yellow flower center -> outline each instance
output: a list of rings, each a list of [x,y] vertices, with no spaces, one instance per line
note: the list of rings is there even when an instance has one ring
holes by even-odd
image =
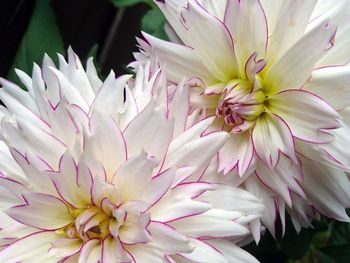
[[[70,213],[73,219],[72,223],[64,228],[56,231],[56,233],[65,237],[70,238],[78,238],[85,242],[86,241],[97,238],[100,239],[105,239],[111,235],[116,236],[118,235],[118,231],[120,227],[124,221],[124,216],[123,211],[116,216],[113,214],[112,209],[103,209],[99,207],[95,206],[84,208],[74,208],[70,209]]]

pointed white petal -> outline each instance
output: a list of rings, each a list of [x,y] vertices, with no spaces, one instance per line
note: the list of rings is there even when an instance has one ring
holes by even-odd
[[[341,67],[331,67],[321,68],[314,71],[310,79],[309,79],[304,87],[304,89],[318,95],[331,105],[335,110],[341,110],[345,108],[350,106],[350,66],[343,66]]]
[[[85,243],[80,253],[78,263],[91,263],[102,262],[102,245],[100,240],[95,239],[91,239]]]
[[[230,132],[230,137],[218,153],[219,167],[218,171],[224,171],[224,175],[229,172],[236,167],[237,167],[238,174],[242,176],[249,168],[253,163],[254,149],[250,134],[249,132],[244,132],[235,134]]]
[[[7,214],[15,220],[24,224],[45,230],[54,230],[62,228],[71,223],[73,219],[70,214],[67,205],[60,200],[56,197],[44,194],[36,193],[26,193],[28,194],[23,194],[26,204],[13,207],[6,211]],[[28,214],[32,215],[29,218]]]
[[[268,89],[267,91],[269,95],[275,94],[282,90],[297,88],[301,88],[310,76],[317,61],[324,55],[332,41],[336,30],[335,26],[331,25],[327,22],[322,24],[318,27],[311,31],[302,38],[274,64],[267,71],[264,78],[264,84]]]
[[[269,109],[284,120],[288,125],[294,137],[306,141],[316,143],[322,143],[332,141],[332,135],[327,133],[327,129],[332,129],[340,127],[339,119],[342,117],[330,106],[320,98],[313,94],[303,90],[288,90],[280,93],[270,99],[269,100]]]
[[[74,207],[85,207],[90,204],[90,194],[91,188],[82,188],[86,185],[79,186],[79,182],[82,176],[87,177],[86,179],[90,181],[88,185],[92,186],[92,179],[90,174],[78,174],[78,167],[75,161],[70,154],[65,153],[62,157],[60,161],[59,168],[59,172],[54,173],[50,173],[49,175],[61,197],[68,203]]]
[[[173,221],[180,218],[187,217],[203,213],[213,207],[209,202],[196,201],[195,197],[207,190],[213,188],[210,184],[197,182],[191,183],[186,183],[178,185],[170,190],[160,201],[149,210],[152,215],[152,220],[163,222]]]
[[[223,239],[218,239],[214,240],[208,240],[207,243],[211,245],[224,254],[226,259],[230,262],[254,263],[258,263],[259,261],[243,249],[234,244],[233,243]]]
[[[176,83],[181,81],[184,77],[188,77],[197,76],[202,77],[206,80],[215,80],[215,76],[212,75],[205,67],[202,62],[197,56],[195,52],[192,48],[173,43],[168,42],[158,39],[147,34],[143,33],[146,39],[150,46],[144,46],[143,48],[147,50],[153,56],[158,58],[162,62],[166,65],[168,76],[169,81],[172,81]]]
[[[190,1],[186,10],[182,11],[182,16],[185,22],[188,32],[191,36],[191,45],[202,61],[205,66],[215,77],[218,81],[226,82],[232,79],[238,73],[237,62],[233,46],[233,41],[229,31],[225,25],[221,21],[214,17],[205,10],[196,2]],[[206,38],[206,42],[202,40]]]
[[[265,186],[269,187],[273,191],[281,196],[289,206],[292,206],[292,202],[290,194],[290,190],[295,193],[304,198],[306,198],[303,190],[300,185],[300,183],[302,180],[302,172],[301,167],[299,163],[295,164],[284,156],[281,156],[279,162],[273,169],[269,169],[264,163],[259,162],[256,169],[256,174]]]
[[[227,4],[224,23],[226,24],[234,40],[235,52],[238,62],[240,70],[240,75],[244,77],[246,63],[252,54],[256,53],[259,59],[263,59],[267,48],[268,32],[266,16],[259,0],[247,0],[245,1],[229,0]]]
[[[150,155],[155,157],[157,161],[162,161],[168,146],[172,137],[173,129],[173,120],[167,120],[162,109],[158,110],[154,110],[154,103],[152,100],[141,113],[135,117],[135,119],[129,123],[124,132],[125,139],[128,147],[128,158],[139,154],[143,150]]]
[[[131,258],[130,257],[121,245],[119,240],[118,240],[114,238],[108,238],[103,241],[103,252],[102,250],[103,255],[102,258],[103,258],[102,262],[111,263],[127,262],[131,262]]]
[[[222,237],[243,236],[249,233],[248,229],[239,223],[235,222],[236,217],[240,215],[240,213],[231,211],[227,211],[219,209],[212,209],[204,213],[194,216],[177,220],[170,223],[170,225],[174,227],[179,231],[183,233],[192,237]]]
[[[124,201],[137,200],[150,182],[152,178],[153,171],[157,164],[153,159],[149,158],[145,152],[141,152],[138,156],[133,157],[123,163],[117,171],[113,179],[113,183],[117,186],[121,194]]]
[[[293,138],[292,133],[288,125],[284,120],[277,116],[269,113],[265,113],[258,117],[252,133],[252,138],[254,145],[255,152],[264,163],[271,168],[276,166],[280,159],[280,155],[283,153],[297,163],[295,152],[295,147]]]
[[[84,151],[84,158],[88,166],[94,174],[100,174],[101,170],[105,171],[108,180],[111,180],[115,172],[118,168],[127,158],[127,146],[123,135],[118,126],[111,116],[97,113],[94,113],[91,118],[90,122],[91,136],[87,141]]]
[[[342,171],[336,168],[331,167],[327,165],[318,164],[317,162],[313,162],[303,157],[302,161],[304,176],[304,181],[303,186],[309,198],[319,211],[328,216],[337,220],[349,222],[350,220],[349,216],[345,213],[345,208],[350,207],[350,182],[347,175]]]
[[[269,8],[277,8],[276,6],[280,5],[280,9],[276,17],[275,26],[274,28],[269,27],[271,37],[269,40],[269,63],[275,62],[279,60],[283,54],[287,52],[298,40],[303,37],[306,27],[309,22],[311,15],[318,0],[311,0],[307,1],[299,0],[284,0],[277,3],[271,2],[272,6]],[[263,4],[267,2],[270,2],[265,0]],[[269,15],[269,11],[266,13]]]
[[[20,239],[4,249],[0,251],[0,262],[43,262],[52,263],[57,262],[58,258],[50,258],[48,255],[48,251],[52,246],[51,242],[59,237],[53,232],[39,232]]]

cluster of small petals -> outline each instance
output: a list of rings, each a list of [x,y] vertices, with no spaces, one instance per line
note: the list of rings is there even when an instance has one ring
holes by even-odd
[[[197,120],[210,117],[215,118],[207,133],[224,130],[230,134],[230,138],[220,150],[213,164],[217,176],[209,175],[214,181],[225,173],[225,184],[241,185],[247,190],[263,199],[266,209],[263,213],[262,222],[274,235],[276,218],[280,217],[283,227],[285,210],[289,212],[297,230],[305,226],[310,226],[312,220],[321,214],[343,221],[350,221],[345,211],[350,205],[350,185],[347,174],[350,169],[349,111],[350,83],[349,13],[350,1],[315,0],[309,1],[235,0],[216,1],[212,0],[166,0],[156,2],[168,21],[167,30],[170,41],[161,40],[144,33],[144,40],[139,39],[141,50],[132,66],[138,67],[150,60],[166,66],[167,76],[172,83],[180,83],[184,76],[189,78],[189,91],[191,112],[197,112]]]
[[[45,57],[41,68],[35,64],[32,78],[18,69],[17,73],[27,91],[6,80],[1,80],[0,98],[6,106],[0,109],[1,126],[0,195],[1,220],[0,241],[0,262],[137,262],[257,262],[254,258],[235,244],[250,240],[251,225],[259,221],[263,208],[261,201],[245,190],[198,177],[208,167],[211,160],[228,139],[227,133],[223,131],[214,132],[204,136],[204,132],[215,119],[208,118],[198,122],[191,121],[187,84],[169,85],[162,70],[155,67],[150,63],[139,67],[135,80],[128,76],[115,77],[113,71],[103,83],[98,77],[91,59],[85,71],[78,58],[70,48],[67,61],[60,55],[57,69],[49,57]],[[235,196],[236,202],[222,196]]]

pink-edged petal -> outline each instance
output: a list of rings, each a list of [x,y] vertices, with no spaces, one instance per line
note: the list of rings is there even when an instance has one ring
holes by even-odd
[[[74,52],[71,46],[67,49],[68,60],[68,64],[66,68],[62,67],[60,67],[60,69],[63,73],[69,80],[72,84],[86,102],[90,106],[95,97],[95,95],[93,91],[89,81],[86,75],[85,71],[79,58]]]
[[[142,195],[140,196],[140,200],[141,200],[151,205],[151,206],[157,203],[164,195],[170,188],[174,180],[176,170],[175,168],[171,168],[166,170],[152,178],[152,179],[147,186],[143,191]]]
[[[185,183],[178,185],[170,190],[159,202],[150,209],[150,213],[152,214],[152,220],[164,222],[172,221],[181,218],[185,217],[189,217],[200,214],[207,211],[213,207],[209,202],[204,202],[195,200],[194,198],[204,192],[213,189],[213,186],[207,183],[194,182],[192,183]]]
[[[158,161],[162,160],[172,137],[173,131],[173,120],[165,120],[165,112],[161,109],[155,110],[154,100],[151,100],[150,102],[140,114],[136,116],[134,120],[132,120],[126,128],[124,132],[125,139],[128,147],[128,156],[131,157],[139,154],[143,150],[151,156],[155,156]],[[157,138],[156,140],[153,138]]]
[[[196,139],[200,138],[206,131],[213,122],[215,119],[215,117],[209,117],[204,119],[197,122],[195,120],[193,126],[188,127],[185,132],[182,133],[173,140],[172,140],[170,149],[168,150],[176,150],[180,148],[185,144]]]
[[[64,258],[69,257],[79,252],[83,244],[81,239],[77,238],[58,238],[52,242],[52,246],[47,253],[51,256],[55,256],[57,258],[63,257]]]
[[[147,156],[146,152],[141,152],[139,155],[131,158],[121,165],[117,171],[113,179],[113,183],[117,186],[121,194],[124,201],[137,200],[150,182],[152,178],[153,170],[158,164],[155,160]]]
[[[308,197],[320,212],[332,218],[342,221],[350,222],[350,218],[344,209],[350,207],[350,182],[347,174],[337,168],[311,161],[303,157],[302,161],[304,176],[304,181],[303,186]]]
[[[173,251],[177,251],[177,253],[187,253],[192,251],[188,238],[180,232],[168,225],[163,223],[157,222],[152,221],[148,228],[152,237],[152,241],[148,244],[151,246],[167,253],[171,253]]]
[[[258,263],[259,261],[246,251],[233,243],[223,239],[214,239],[212,240],[207,240],[206,242],[215,248],[223,254],[228,262],[233,262],[252,263]]]
[[[7,119],[3,119],[1,125],[2,123],[2,135],[9,146],[17,149],[21,152],[31,152],[43,159],[47,163],[52,167],[57,167],[59,159],[63,152],[65,151],[66,145],[52,134],[40,128],[25,120],[21,119],[17,119],[17,124],[14,123],[13,120]]]
[[[198,170],[197,175],[201,181],[206,182],[217,184],[222,184],[234,187],[240,186],[245,180],[245,179],[253,173],[255,169],[255,165],[256,161],[252,164],[251,170],[248,170],[243,176],[239,176],[239,175],[236,170],[233,170],[225,175],[222,174],[217,172],[218,168],[218,163],[216,158],[213,158],[209,164],[209,166],[205,167],[204,171],[199,171]],[[193,180],[193,178],[197,178],[191,176],[189,179]]]
[[[244,132],[235,134],[230,132],[230,137],[218,153],[219,167],[218,172],[222,171],[226,174],[236,167],[239,175],[242,176],[248,169],[249,171],[249,166],[253,164],[254,149],[250,134],[249,132]]]
[[[277,116],[269,113],[263,113],[256,121],[256,123],[252,133],[252,139],[254,144],[255,152],[264,163],[271,168],[276,166],[280,159],[281,152],[282,153],[289,157],[293,161],[297,162],[295,152],[295,147],[293,137],[290,129],[288,125],[284,120]]]
[[[118,124],[119,126],[122,130],[137,116],[138,112],[138,106],[132,93],[129,87],[125,87],[125,99],[124,106],[119,112],[119,120]]]
[[[75,161],[71,155],[66,152],[62,157],[60,161],[59,168],[59,172],[49,173],[48,175],[51,179],[56,189],[60,195],[64,200],[70,204],[75,207],[86,207],[90,202],[90,190],[92,183],[92,179],[90,173],[83,174],[79,174],[78,167]],[[82,185],[82,188],[79,184],[79,181],[81,181],[81,177],[88,177],[83,181],[87,180],[91,182],[86,185]],[[88,186],[88,188],[84,188],[84,186]]]
[[[350,66],[335,66],[333,67],[327,67],[318,69],[314,71],[310,79],[308,80],[303,89],[318,95],[331,105],[334,109],[339,110],[344,109],[349,106],[350,96]]]
[[[289,206],[292,206],[292,202],[290,194],[290,190],[295,193],[304,198],[306,198],[305,194],[303,190],[300,185],[303,179],[302,174],[301,165],[298,163],[294,163],[288,159],[284,156],[281,156],[278,164],[272,169],[271,169],[261,162],[257,164],[256,170],[256,174],[263,184],[271,189],[276,193],[282,197]]]
[[[98,75],[97,70],[94,64],[93,58],[92,57],[88,59],[86,65],[86,72],[87,78],[88,78],[93,91],[94,91],[95,95],[101,87],[103,83],[102,82],[99,78]]]
[[[48,262],[52,263],[57,262],[57,258],[50,258],[48,254],[48,250],[52,247],[51,241],[52,242],[59,237],[53,232],[38,232],[22,238],[16,241],[4,249],[0,251],[0,261],[3,262]]]
[[[39,229],[48,230],[54,230],[62,228],[71,223],[73,220],[65,203],[56,197],[44,194],[36,193],[28,193],[22,195],[27,204],[13,207],[6,211],[9,216],[15,220],[23,224],[35,227]]]
[[[171,108],[169,114],[169,116],[175,120],[174,127],[174,137],[178,136],[179,135],[185,131],[187,118],[189,111],[189,93],[187,85],[183,82],[177,86],[175,94],[173,100],[171,104]]]
[[[83,158],[94,175],[98,174],[101,176],[104,172],[108,180],[110,180],[118,168],[127,158],[127,146],[123,134],[111,116],[97,113],[92,115],[90,122],[91,136],[85,146]]]
[[[56,78],[59,84],[61,90],[61,94],[64,94],[64,96],[67,100],[69,103],[78,105],[87,113],[88,113],[90,109],[90,105],[85,100],[82,95],[77,89],[63,73],[63,72],[55,68],[52,67],[48,68],[52,71]],[[85,94],[84,90],[83,93]]]
[[[219,0],[217,1],[203,1],[203,6],[208,12],[221,20],[223,20],[225,13],[225,9],[227,5],[227,1],[225,0]]]
[[[11,152],[7,144],[2,141],[0,143],[0,170],[2,174],[2,176],[18,181],[22,183],[26,183],[27,182],[25,174],[22,170],[17,162],[11,153]]]
[[[121,262],[126,263],[130,263],[132,260],[128,253],[127,253],[121,245],[119,240],[114,238],[108,238],[103,241],[102,262],[111,263],[119,263]]]
[[[152,238],[148,230],[148,227],[150,223],[150,215],[144,212],[146,204],[142,202],[138,201],[131,201],[121,206],[121,210],[122,209],[126,211],[126,216],[118,235],[121,242],[125,244],[129,244],[146,243],[153,239]]]
[[[243,236],[249,233],[249,230],[241,224],[233,221],[241,215],[239,212],[222,210],[220,209],[212,209],[206,212],[195,216],[182,218],[171,222],[170,225],[176,228],[180,232],[184,234],[188,235],[192,237],[205,238],[212,237],[210,238],[218,237]]]
[[[119,204],[121,201],[121,197],[119,192],[118,191],[116,186],[112,183],[110,183],[106,181],[100,177],[95,177],[93,180],[93,184],[91,190],[91,194],[93,202],[98,205],[102,205],[102,203],[104,199],[108,199],[113,204]]]
[[[175,0],[160,1],[156,0],[155,2],[162,12],[166,18],[168,25],[165,26],[166,31],[169,38],[173,43],[174,38],[177,40],[176,43],[183,43],[181,42],[187,43],[187,39],[190,37],[187,34],[187,33],[186,29],[183,24],[183,21],[180,15],[181,10],[187,6],[187,0],[181,0],[173,1]],[[169,35],[169,30],[167,30],[167,27],[171,29],[173,31],[171,35]]]
[[[261,220],[264,226],[266,226],[270,232],[275,238],[275,226],[278,214],[277,211],[275,200],[273,194],[270,189],[265,186],[257,177],[253,176],[249,176],[245,182],[244,185],[246,190],[253,194],[262,200],[263,204],[265,205],[265,209],[262,212]]]
[[[0,177],[0,205],[2,209],[7,209],[13,206],[23,203],[23,199],[22,194],[30,192],[30,190],[19,182],[9,179]]]
[[[190,253],[184,253],[172,257],[175,259],[175,262],[208,262],[228,262],[225,257],[223,253],[222,253],[217,249],[213,246],[209,244],[204,241],[198,240],[200,239],[191,238],[190,241],[191,246],[193,246],[194,250]]]
[[[191,37],[191,41],[190,45],[194,48],[195,52],[200,56],[203,63],[208,70],[214,75],[216,79],[222,82],[226,82],[230,80],[238,74],[238,67],[236,57],[233,46],[233,41],[229,31],[224,23],[207,12],[198,2],[190,1],[187,8],[181,13],[185,24]]]
[[[259,0],[247,0],[245,1],[229,0],[226,8],[224,21],[231,33],[234,40],[235,47],[235,51],[240,70],[240,75],[244,77],[246,63],[251,55],[252,55],[255,51],[259,59],[264,58],[266,50],[268,38],[268,31],[266,17],[265,13],[261,5]]]
[[[330,20],[330,22],[337,25],[337,31],[334,42],[332,47],[322,59],[318,62],[316,66],[317,68],[326,67],[330,65],[339,65],[337,66],[348,64],[349,62],[350,51],[349,46],[350,41],[348,37],[350,30],[348,19],[348,14],[350,6],[348,1],[339,1],[329,0],[327,1],[319,1],[313,14],[312,20],[307,29],[309,30],[326,20]]]
[[[349,160],[350,152],[350,139],[349,137],[350,127],[344,123],[342,127],[331,132],[335,138],[333,142],[329,144],[321,145],[319,146],[321,150],[323,157],[322,159],[325,159],[334,166],[339,167],[344,170],[349,171],[350,167],[350,158]]]
[[[102,244],[100,240],[96,239],[92,239],[86,242],[81,250],[78,263],[90,263],[103,262],[102,259]]]
[[[264,78],[264,83],[267,88],[268,95],[272,95],[282,90],[297,88],[301,88],[307,80],[311,74],[316,62],[324,55],[332,41],[336,30],[336,27],[326,22],[311,31],[302,38],[274,64],[267,71]]]
[[[259,214],[263,211],[264,207],[260,200],[255,196],[247,191],[239,188],[225,185],[216,185],[214,190],[208,191],[205,192],[194,200],[199,200],[206,203],[212,204],[216,208],[232,211],[236,211],[246,215]]]
[[[98,92],[95,99],[93,106],[93,111],[103,112],[113,117],[115,121],[119,120],[119,116],[124,106],[124,92],[125,86],[131,77],[131,75],[126,75],[116,78],[112,70],[107,78]]]
[[[160,61],[166,65],[168,76],[169,81],[172,81],[176,83],[180,81],[185,77],[189,77],[196,76],[202,77],[206,80],[211,81],[215,80],[215,76],[211,74],[209,70],[204,66],[202,62],[198,57],[196,53],[192,48],[178,44],[169,42],[162,40],[156,38],[148,34],[144,33],[143,34],[146,40],[149,44],[140,45],[147,53],[153,57],[157,57]]]
[[[269,57],[273,61],[268,61],[271,63],[278,61],[281,56],[289,50],[299,39],[303,37],[311,15],[318,0],[301,1],[303,0],[287,0],[285,1],[281,1],[281,3],[272,3],[273,7],[272,6],[268,9],[279,8],[276,6],[281,5],[277,15],[276,16],[275,27],[270,29],[271,38],[269,40]],[[270,9],[267,12],[268,16],[270,13]],[[264,0],[263,3],[268,1]],[[268,17],[269,20],[272,17]]]
[[[28,98],[29,95],[15,84],[11,82],[4,79],[0,78],[0,83],[3,87],[0,90],[0,98],[2,102],[6,105],[10,112],[17,116],[25,119],[31,122],[37,126],[43,129],[48,130],[48,126],[43,119],[41,119],[40,115],[37,108],[34,103],[34,99]]]
[[[270,110],[283,119],[288,125],[294,137],[306,141],[316,143],[326,143],[333,140],[332,135],[326,132],[329,129],[333,129],[341,127],[339,121],[341,117],[333,108],[320,98],[313,94],[303,90],[288,90],[279,93],[268,100]]]
[[[297,233],[300,233],[302,227],[307,228],[311,228],[313,227],[312,223],[315,218],[318,218],[319,214],[316,210],[309,202],[305,200],[300,198],[294,194],[292,194],[293,205],[293,209],[286,208],[291,218],[293,225],[295,228]]]
[[[178,253],[187,253],[191,252],[193,248],[189,245],[189,241],[187,237],[182,234],[178,232],[173,228],[165,224],[158,222],[151,222],[148,228],[152,237],[152,239],[149,243],[145,244],[138,244],[130,246],[126,245],[125,248],[129,251],[133,258],[135,262],[164,262],[165,256],[166,255]]]
[[[163,168],[171,167],[175,165],[178,167],[185,166],[192,166],[197,169],[208,163],[222,146],[223,146],[229,136],[226,132],[214,132],[205,136],[196,139],[192,139],[187,141],[188,138],[194,138],[191,136],[187,136],[190,131],[186,131],[186,132],[179,136],[174,140],[171,143],[169,148],[168,155],[165,161]],[[196,156],[196,159],[191,157]],[[202,153],[199,156],[198,153]]]
[[[11,153],[13,157],[21,168],[26,176],[31,189],[31,190],[40,192],[45,193],[56,195],[57,193],[49,177],[48,177],[44,174],[36,169],[32,163],[31,163],[34,158],[33,156],[28,154],[25,156],[23,155],[15,149],[10,149]]]

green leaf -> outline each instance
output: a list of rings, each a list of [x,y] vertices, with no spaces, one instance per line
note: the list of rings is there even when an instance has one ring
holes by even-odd
[[[350,244],[350,224],[348,223],[337,222],[337,223],[334,228],[332,234],[330,238],[330,243],[333,245],[337,245]]]
[[[153,9],[147,12],[145,16],[143,17],[142,22],[142,30],[152,35],[161,39],[168,40],[168,38],[164,28],[165,22],[165,18],[162,12],[157,8],[158,9]]]
[[[350,244],[346,244],[342,245],[338,245],[324,248],[320,251],[320,255],[329,260],[328,261],[328,262],[332,262],[331,259],[334,262],[349,262],[350,256]]]
[[[32,16],[25,34],[22,39],[21,43],[14,60],[12,68],[7,77],[9,79],[18,83],[19,80],[14,71],[14,68],[19,68],[30,75],[33,67],[33,62],[40,64],[45,53],[52,57],[55,61],[57,52],[64,54],[65,51],[63,41],[56,23],[54,12],[51,8],[49,0],[36,0],[34,10]]]
[[[156,6],[155,5],[153,2],[153,0],[111,0],[111,1],[115,6],[120,7],[126,7],[135,5],[141,3],[145,3],[152,7]]]
[[[316,260],[314,260],[315,262],[320,263],[340,263],[336,261],[330,257],[325,254],[321,252],[319,252],[319,253]]]
[[[280,240],[279,241],[280,248],[282,252],[286,254],[289,258],[294,259],[301,259],[308,251],[312,242],[314,233],[311,231],[307,229],[302,229],[302,231],[298,234],[294,231],[290,231],[285,237]]]

